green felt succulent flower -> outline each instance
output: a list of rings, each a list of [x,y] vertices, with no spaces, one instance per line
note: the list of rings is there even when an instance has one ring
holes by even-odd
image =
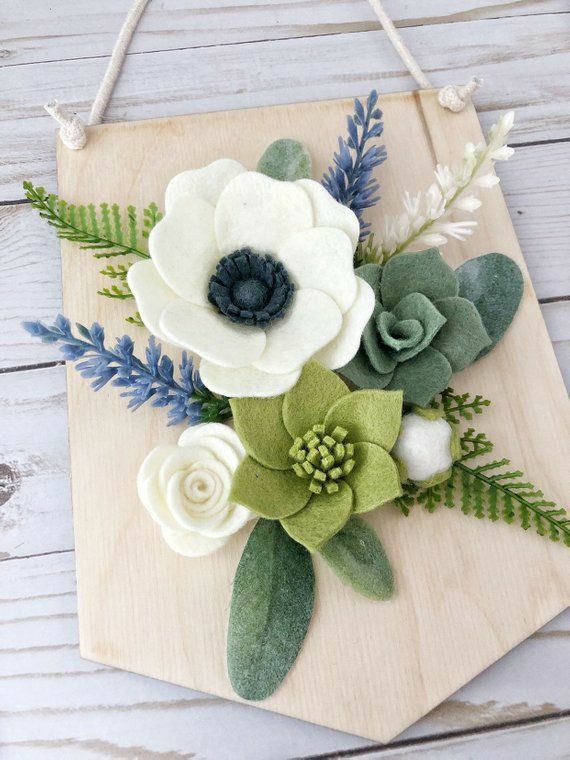
[[[399,433],[402,411],[402,393],[397,391],[363,390],[352,393],[340,377],[312,360],[305,365],[298,383],[284,395],[271,398],[235,398],[230,401],[236,430],[248,454],[233,476],[231,498],[266,519],[279,520],[288,534],[311,551],[316,551],[343,528],[351,515],[366,512],[401,495],[401,484],[397,466],[390,453]]]
[[[376,295],[375,309],[363,333],[359,350],[353,360],[339,371],[360,388],[391,389],[403,389],[405,402],[425,406],[448,385],[452,373],[463,369],[477,359],[492,343],[478,310],[472,301],[460,295],[460,283],[457,274],[445,263],[438,250],[434,248],[423,252],[402,254],[389,260],[385,266],[367,264],[357,269],[357,274],[371,285]]]

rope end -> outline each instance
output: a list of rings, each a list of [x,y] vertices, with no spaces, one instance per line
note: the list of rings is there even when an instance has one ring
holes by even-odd
[[[483,85],[483,80],[477,77],[473,77],[466,85],[447,85],[440,89],[438,96],[438,100],[441,106],[454,112],[458,112],[462,111],[467,103],[470,99],[473,92]]]
[[[61,107],[57,100],[52,100],[43,107],[60,125],[60,136],[64,144],[69,148],[73,150],[78,150],[83,149],[87,141],[87,135],[85,125],[79,116],[73,114]]]

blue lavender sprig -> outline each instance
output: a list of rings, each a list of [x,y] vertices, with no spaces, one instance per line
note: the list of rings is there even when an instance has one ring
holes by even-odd
[[[228,399],[215,395],[203,385],[190,357],[183,351],[179,371],[179,379],[174,379],[174,365],[172,359],[163,353],[160,346],[151,335],[145,352],[146,362],[134,356],[134,341],[127,335],[118,338],[113,349],[105,347],[105,334],[102,326],[95,322],[89,329],[80,324],[76,325],[81,338],[74,336],[68,319],[59,314],[53,325],[48,326],[39,321],[23,322],[25,331],[47,343],[60,343],[60,349],[65,359],[77,363],[76,368],[83,377],[90,379],[92,388],[96,391],[108,384],[125,389],[120,395],[129,399],[128,408],[135,410],[148,401],[155,407],[167,408],[169,426],[187,421],[190,426],[200,422],[223,421],[231,416]]]
[[[371,224],[364,222],[363,215],[364,210],[375,205],[380,199],[379,192],[379,184],[372,176],[373,170],[386,160],[387,154],[384,146],[373,145],[367,148],[368,141],[379,136],[383,133],[382,112],[376,107],[378,100],[378,93],[373,89],[366,100],[366,109],[358,98],[354,102],[354,114],[347,116],[348,138],[339,137],[339,152],[334,154],[334,163],[323,176],[321,183],[336,200],[352,209],[360,223],[360,242],[366,238]]]

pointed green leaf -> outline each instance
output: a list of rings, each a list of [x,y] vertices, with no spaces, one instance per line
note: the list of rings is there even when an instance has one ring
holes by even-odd
[[[240,697],[250,700],[262,700],[272,694],[285,677],[294,663],[303,642],[312,616],[314,600],[314,573],[310,554],[284,532],[279,523],[259,519],[245,547],[235,575],[228,628],[227,657],[228,672],[233,688]]]
[[[311,495],[307,481],[299,477],[291,470],[273,470],[265,467],[251,457],[247,457],[242,460],[233,476],[230,500],[246,507],[260,516],[270,519],[279,519],[296,513],[306,505]]]
[[[491,344],[485,347],[479,354],[478,359],[488,353],[502,337],[513,319],[520,303],[524,287],[522,274],[517,264],[507,256],[499,253],[490,253],[467,261],[456,270],[459,283],[459,295],[472,301],[480,314],[484,326],[491,340]]]
[[[364,441],[374,443],[389,451],[395,443],[400,429],[402,410],[402,393],[398,391],[368,390],[360,390],[343,397],[331,407],[325,418],[327,429],[339,426],[347,430],[350,441],[354,443]]]
[[[324,491],[320,494],[313,496],[305,508],[290,516],[281,520],[283,527],[294,540],[302,544],[311,551],[317,550],[336,533],[342,528],[351,515],[353,502],[353,495],[351,489],[346,483],[341,481],[337,492],[330,494]]]
[[[320,553],[330,567],[345,584],[349,585],[362,595],[375,600],[387,600],[393,595],[394,581],[391,566],[378,537],[372,528],[360,518],[353,516],[347,523],[344,528],[321,548]]]
[[[364,442],[359,442],[354,444],[355,452],[354,456],[356,464],[351,473],[346,477],[346,481],[353,491],[353,512],[358,513],[367,512],[379,506],[400,496],[402,491],[398,468],[393,458],[382,448],[374,443]]]
[[[293,181],[311,177],[312,168],[310,155],[306,149],[300,142],[290,139],[278,139],[268,147],[258,162],[257,171],[278,180],[287,181]]]
[[[458,294],[458,284],[456,275],[453,270],[443,259],[437,248],[432,248],[425,251],[400,254],[391,258],[383,268],[381,283],[381,300],[384,307],[389,310],[393,309],[400,300],[410,293],[422,293],[431,301]]]
[[[293,441],[284,425],[282,415],[283,395],[275,397],[267,398],[236,398],[230,399],[230,405],[232,412],[236,431],[248,454],[264,466],[273,469],[288,469],[292,466],[289,454]]]

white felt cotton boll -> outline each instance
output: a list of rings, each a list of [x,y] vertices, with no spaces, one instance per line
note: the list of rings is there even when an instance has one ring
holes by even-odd
[[[173,550],[186,556],[203,556],[221,547],[231,535],[241,529],[255,515],[242,505],[231,502],[229,498],[233,474],[246,453],[235,431],[218,423],[206,423],[187,430],[180,437],[179,444],[158,446],[149,453],[140,468],[137,480],[139,497],[151,516],[161,527],[164,539]]]
[[[409,413],[403,417],[400,433],[392,454],[405,465],[408,479],[419,483],[429,481],[437,475],[446,472],[452,465],[451,443],[452,439],[452,428],[444,418],[428,419],[416,413]]]

